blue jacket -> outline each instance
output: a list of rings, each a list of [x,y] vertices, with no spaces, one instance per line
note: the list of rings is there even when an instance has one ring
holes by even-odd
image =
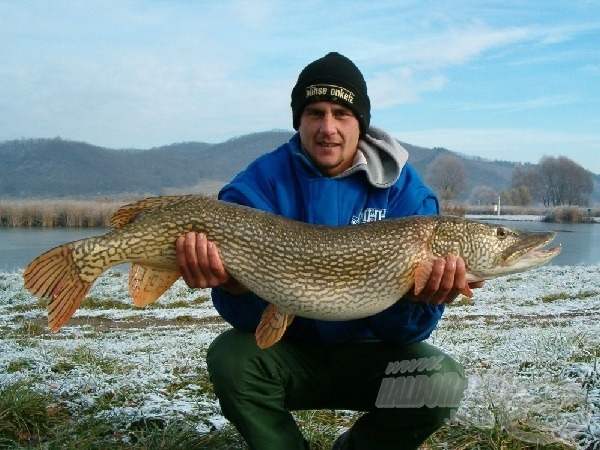
[[[340,178],[324,177],[300,149],[299,135],[295,134],[290,141],[273,151],[258,158],[221,190],[219,198],[225,201],[245,205],[307,223],[337,226],[388,218],[439,213],[438,201],[433,193],[423,182],[412,166],[401,161],[394,182],[387,188],[375,187],[367,178],[366,171],[358,170]],[[435,328],[444,310],[444,306],[433,306],[399,299],[394,305],[375,315],[361,319],[338,322],[321,321],[296,317],[286,332],[285,337],[335,344],[353,340],[375,339],[405,345],[426,339]],[[251,292],[238,296],[232,296],[220,288],[213,288],[212,293],[213,303],[220,315],[235,328],[253,332],[257,326],[267,302]]]

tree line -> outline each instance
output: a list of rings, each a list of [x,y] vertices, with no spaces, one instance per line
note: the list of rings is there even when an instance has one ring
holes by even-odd
[[[515,166],[512,172],[510,188],[498,192],[489,186],[481,185],[474,187],[468,197],[468,203],[475,205],[488,205],[500,202],[505,205],[522,206],[528,206],[536,202],[542,203],[545,207],[572,206],[588,206],[593,189],[593,179],[591,173],[570,159],[564,156],[553,157],[549,156],[543,156],[538,165],[527,164]],[[428,166],[426,181],[437,193],[443,205],[449,205],[456,201],[466,190],[468,174],[461,159],[453,155],[441,154]]]

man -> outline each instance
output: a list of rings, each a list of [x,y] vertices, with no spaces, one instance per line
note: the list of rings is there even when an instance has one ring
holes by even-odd
[[[178,265],[189,287],[213,287],[212,296],[216,310],[234,327],[216,338],[208,350],[207,360],[208,370],[224,414],[237,428],[252,449],[300,449],[308,448],[289,410],[329,408],[366,412],[334,443],[336,449],[414,449],[445,422],[457,405],[465,386],[461,366],[439,350],[423,342],[435,328],[447,303],[453,301],[467,284],[464,261],[451,255],[437,260],[425,289],[418,296],[410,293],[383,312],[363,319],[340,322],[328,322],[296,317],[279,343],[265,350],[257,348],[253,333],[267,304],[229,275],[214,244],[203,235],[188,233],[176,242]],[[418,214],[438,214],[439,208],[436,197],[406,160],[408,155],[396,140],[379,129],[370,126],[370,103],[364,78],[352,61],[337,53],[330,53],[308,65],[300,74],[291,96],[294,128],[299,131],[288,143],[259,158],[220,191],[219,199],[264,210],[304,222],[336,226]],[[436,400],[423,401],[428,380],[454,374],[461,383],[445,383]],[[414,382],[419,377],[421,388],[402,398],[398,386]]]

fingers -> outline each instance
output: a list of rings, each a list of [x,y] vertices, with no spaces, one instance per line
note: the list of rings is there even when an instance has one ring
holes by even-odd
[[[202,266],[209,285],[212,287],[223,283],[229,279],[229,275],[224,266],[215,243],[207,240],[206,236],[202,235],[203,239],[206,240],[207,262],[207,266]]]
[[[179,237],[176,241],[176,263],[187,285],[193,288],[203,288],[214,287],[223,283],[229,279],[229,275],[223,264],[215,244],[207,239],[206,235],[201,233],[189,232],[185,235]]]
[[[190,268],[188,262],[188,258],[186,254],[186,236],[179,236],[176,241],[176,263],[181,273],[183,278],[187,285],[191,287],[195,287]]]
[[[466,267],[463,259],[452,255],[445,256],[447,257],[437,259],[434,264],[428,280],[423,290],[415,299],[419,301],[438,305],[442,303],[449,303],[456,299],[461,292],[466,293],[470,292],[469,285],[466,280]]]

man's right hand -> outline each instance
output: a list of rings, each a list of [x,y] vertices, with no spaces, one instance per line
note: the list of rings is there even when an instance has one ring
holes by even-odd
[[[187,234],[179,237],[176,241],[176,263],[187,285],[192,288],[209,288],[220,286],[230,293],[239,295],[249,290],[234,279],[226,269],[219,254],[216,244],[208,239],[203,233],[189,232]]]

